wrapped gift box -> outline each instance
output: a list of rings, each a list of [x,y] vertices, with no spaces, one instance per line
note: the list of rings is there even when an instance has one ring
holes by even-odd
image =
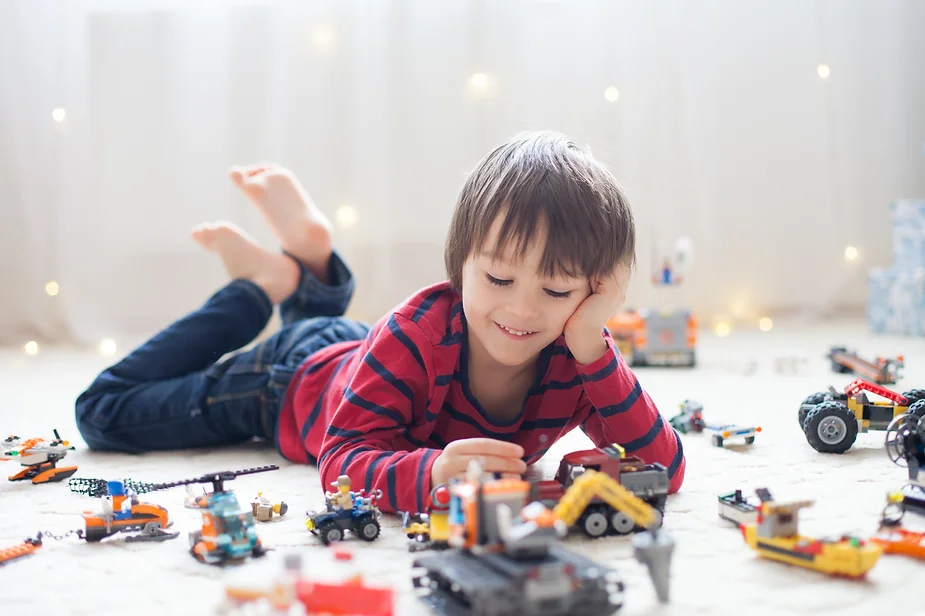
[[[870,268],[868,282],[868,320],[871,331],[875,333],[904,335],[925,336],[925,267],[911,268],[889,267],[891,268]]]
[[[893,268],[908,269],[914,270],[921,267],[925,267],[925,200],[910,200],[898,200],[890,205],[892,225]]]

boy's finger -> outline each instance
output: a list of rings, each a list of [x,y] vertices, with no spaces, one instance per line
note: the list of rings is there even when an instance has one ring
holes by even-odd
[[[507,473],[520,475],[526,471],[526,464],[520,459],[487,455],[467,455],[460,456],[456,459],[461,466],[460,471],[463,472],[467,469],[469,464],[474,460],[479,462],[484,472],[488,472]]]
[[[517,444],[499,440],[486,438],[470,438],[451,442],[446,449],[452,448],[456,453],[463,454],[470,454],[493,455],[503,457],[518,458],[523,457],[524,453],[523,447]]]

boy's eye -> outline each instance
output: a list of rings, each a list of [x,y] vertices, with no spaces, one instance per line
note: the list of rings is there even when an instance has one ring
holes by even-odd
[[[509,286],[512,282],[512,280],[508,280],[500,279],[495,277],[490,274],[486,273],[487,278],[490,283],[497,286],[502,287]]]
[[[544,289],[547,294],[551,297],[558,299],[567,299],[570,297],[571,291],[561,292],[554,291],[549,289]]]

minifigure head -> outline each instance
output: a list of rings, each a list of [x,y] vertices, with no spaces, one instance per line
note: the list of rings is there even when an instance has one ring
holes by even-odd
[[[339,493],[344,494],[349,493],[351,486],[351,482],[349,476],[342,475],[338,477],[337,482],[332,482],[332,487],[335,487]]]
[[[635,226],[630,206],[614,176],[589,153],[559,134],[545,132],[522,135],[500,146],[485,157],[469,175],[458,198],[445,247],[445,264],[452,284],[462,298],[471,351],[510,368],[529,364],[540,351],[561,335],[568,319],[591,292],[590,280],[607,277],[619,271],[628,274],[635,265]]]

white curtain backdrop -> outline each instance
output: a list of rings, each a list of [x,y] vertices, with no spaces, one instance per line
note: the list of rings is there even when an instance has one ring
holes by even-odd
[[[372,321],[417,288],[444,278],[442,247],[454,200],[468,169],[494,145],[525,129],[555,129],[587,145],[614,170],[632,198],[639,230],[639,268],[628,301],[637,307],[660,300],[649,282],[654,242],[668,249],[679,235],[693,238],[697,256],[681,296],[708,322],[722,316],[749,318],[801,310],[817,315],[865,306],[867,266],[890,263],[888,203],[899,197],[925,197],[925,3],[917,0],[698,0],[694,1],[384,0],[171,2],[148,0],[3,0],[0,33],[0,342],[77,340],[84,343],[152,332],[201,303],[225,281],[219,263],[188,239],[189,228],[205,220],[229,218],[269,245],[273,239],[225,175],[229,165],[273,159],[294,169],[325,213],[349,204],[358,214],[355,226],[337,230],[337,244],[355,270],[359,288],[350,315]],[[861,258],[851,265],[842,257],[846,245],[856,246]],[[59,284],[57,296],[45,294],[49,280]],[[604,97],[608,86],[618,90],[615,102]]]

